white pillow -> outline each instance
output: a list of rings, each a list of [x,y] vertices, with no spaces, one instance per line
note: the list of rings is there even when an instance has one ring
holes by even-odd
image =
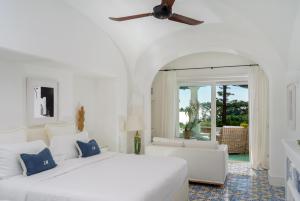
[[[36,141],[22,143],[12,144],[0,145],[0,179],[3,179],[18,175],[21,175],[23,171],[22,170],[21,165],[19,161],[20,154],[25,153],[32,154],[36,154],[43,150],[46,146],[44,142],[40,140]]]
[[[76,128],[75,124],[71,124],[71,123],[69,124],[49,124],[45,126],[45,130],[49,138],[50,139],[55,136],[70,135],[75,135],[76,133]]]
[[[84,142],[88,142],[89,141],[89,137],[87,132],[81,132],[81,133],[74,135],[69,135],[55,136],[54,135],[50,141],[50,149],[55,161],[57,162],[61,162],[60,161],[79,157],[79,155],[78,151],[76,147],[76,141],[79,140]]]
[[[190,148],[196,148],[211,149],[216,149],[217,147],[217,142],[206,141],[190,140],[184,140],[184,146]]]
[[[176,139],[172,139],[164,138],[154,137],[153,139],[153,143],[154,145],[167,146],[179,147],[183,147],[183,141],[181,140]]]
[[[8,131],[6,132],[0,133],[0,145],[3,144],[7,144],[20,143],[28,141],[26,135],[25,130],[21,129],[19,130]]]

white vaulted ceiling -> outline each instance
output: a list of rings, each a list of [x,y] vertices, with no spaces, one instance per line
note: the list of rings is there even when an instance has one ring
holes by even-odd
[[[173,37],[176,37],[176,33],[180,32],[184,32],[190,35],[194,33],[195,37],[201,37],[201,32],[211,29],[213,33],[217,24],[224,30],[218,30],[218,34],[221,35],[233,27],[239,31],[248,32],[253,32],[253,34],[265,39],[266,42],[278,52],[283,61],[287,60],[289,50],[291,34],[298,4],[296,0],[289,0],[285,1],[281,0],[255,0],[249,1],[227,0],[222,1],[216,0],[177,0],[173,9],[174,12],[198,19],[204,20],[205,24],[198,26],[189,26],[172,22],[165,20],[160,20],[150,17],[124,22],[115,22],[108,19],[111,16],[116,17],[151,12],[153,7],[159,4],[159,0],[81,0],[64,0],[69,4],[88,17],[110,35],[112,39],[119,48],[123,54],[128,66],[133,69],[137,67],[139,58],[151,47],[155,46],[159,49],[161,45],[160,41],[168,40]],[[174,47],[170,46],[169,49],[176,48],[176,43]],[[214,41],[214,37],[207,40]]]
[[[300,31],[299,22],[299,4],[297,0],[187,0],[176,0],[173,10],[177,13],[205,21],[201,26],[190,26],[165,20],[159,20],[151,17],[124,22],[109,21],[108,17],[113,16],[117,17],[147,12],[151,12],[154,6],[160,4],[160,0],[46,0],[42,2],[38,0],[29,0],[25,1],[17,0],[0,0],[0,46],[5,48],[64,62],[75,66],[79,66],[86,71],[88,67],[93,72],[110,75],[116,75],[125,64],[132,74],[137,71],[146,71],[150,68],[161,67],[179,57],[199,52],[232,50],[238,53],[241,48],[236,46],[243,46],[243,50],[267,52],[264,57],[273,60],[266,54],[276,55],[282,62],[284,67],[290,66],[297,67],[298,59],[298,36]]]
[[[122,0],[112,0],[108,1],[104,0],[65,0],[70,4],[87,16],[109,33],[109,34],[122,51],[126,58],[129,65],[132,66],[138,57],[143,51],[157,40],[174,32],[181,30],[188,30],[201,29],[201,25],[193,28],[183,24],[180,24],[165,20],[160,20],[150,17],[124,22],[115,22],[108,19],[108,17],[113,16],[117,17],[143,13],[152,12],[153,7],[161,3],[157,0],[130,0],[126,1]],[[221,21],[207,6],[203,5],[203,1],[199,0],[191,1],[177,0],[173,10],[177,13],[186,15],[194,18],[203,20],[207,23],[217,23]]]

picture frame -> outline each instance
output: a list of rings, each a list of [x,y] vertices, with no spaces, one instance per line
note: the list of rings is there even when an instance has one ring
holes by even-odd
[[[287,88],[287,111],[288,123],[288,127],[293,130],[296,130],[297,124],[296,126],[297,109],[296,107],[297,95],[296,93],[297,87],[296,83],[291,83],[293,84],[289,84]]]
[[[27,78],[26,81],[27,91],[26,89],[27,111],[27,122],[29,126],[34,126],[43,125],[49,123],[57,122],[58,118],[58,82],[54,80],[37,78]]]

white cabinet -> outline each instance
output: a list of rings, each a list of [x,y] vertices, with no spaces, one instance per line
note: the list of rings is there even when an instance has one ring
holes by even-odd
[[[300,145],[298,145],[296,140],[283,140],[283,144],[285,149],[286,156],[285,163],[285,171],[286,169],[285,177],[286,197],[286,201],[300,201]]]

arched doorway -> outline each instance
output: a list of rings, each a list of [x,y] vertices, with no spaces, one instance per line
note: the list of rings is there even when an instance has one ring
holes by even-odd
[[[285,105],[285,97],[281,95],[286,93],[285,82],[278,82],[278,80],[282,80],[282,76],[285,72],[283,62],[271,45],[260,36],[250,30],[246,32],[243,31],[239,32],[229,29],[224,30],[222,26],[211,26],[200,30],[192,32],[181,31],[174,34],[170,37],[166,37],[162,38],[150,47],[142,54],[136,64],[136,68],[133,73],[135,79],[132,85],[134,89],[143,95],[143,103],[144,107],[143,112],[145,124],[143,145],[148,145],[151,141],[151,86],[156,73],[164,66],[168,63],[180,57],[192,54],[211,51],[224,52],[236,54],[249,58],[259,64],[265,71],[269,79],[270,91],[269,96],[270,100],[269,105],[269,115],[270,119],[269,130],[269,139],[270,143],[269,152],[270,152],[269,159],[270,168],[269,173],[270,182],[275,184],[279,183],[277,178],[283,177],[284,173],[283,166],[284,158],[282,145],[278,147],[284,134],[285,123],[282,119],[286,112],[284,107],[277,108],[277,104]],[[216,33],[222,32],[222,38]],[[259,41],[259,43],[254,43],[250,41]],[[245,40],[245,38],[251,38],[251,40]],[[272,100],[276,100],[276,104]],[[210,30],[211,27],[214,31]]]
[[[249,139],[248,141],[249,107],[248,87],[249,75],[251,66],[254,62],[241,56],[234,54],[218,52],[207,52],[205,53],[192,54],[177,59],[165,65],[155,77],[151,89],[151,137],[182,138],[191,138],[195,140],[208,141],[219,141],[219,143],[228,144],[230,153],[233,160],[249,160]],[[188,121],[190,110],[194,108],[198,104],[193,121]],[[196,122],[191,130],[191,136],[185,136],[184,133],[185,128],[194,123]],[[226,134],[222,135],[222,126],[227,127],[235,126],[237,128],[224,128]],[[172,84],[172,88],[166,86]],[[174,75],[176,80],[174,81]]]

